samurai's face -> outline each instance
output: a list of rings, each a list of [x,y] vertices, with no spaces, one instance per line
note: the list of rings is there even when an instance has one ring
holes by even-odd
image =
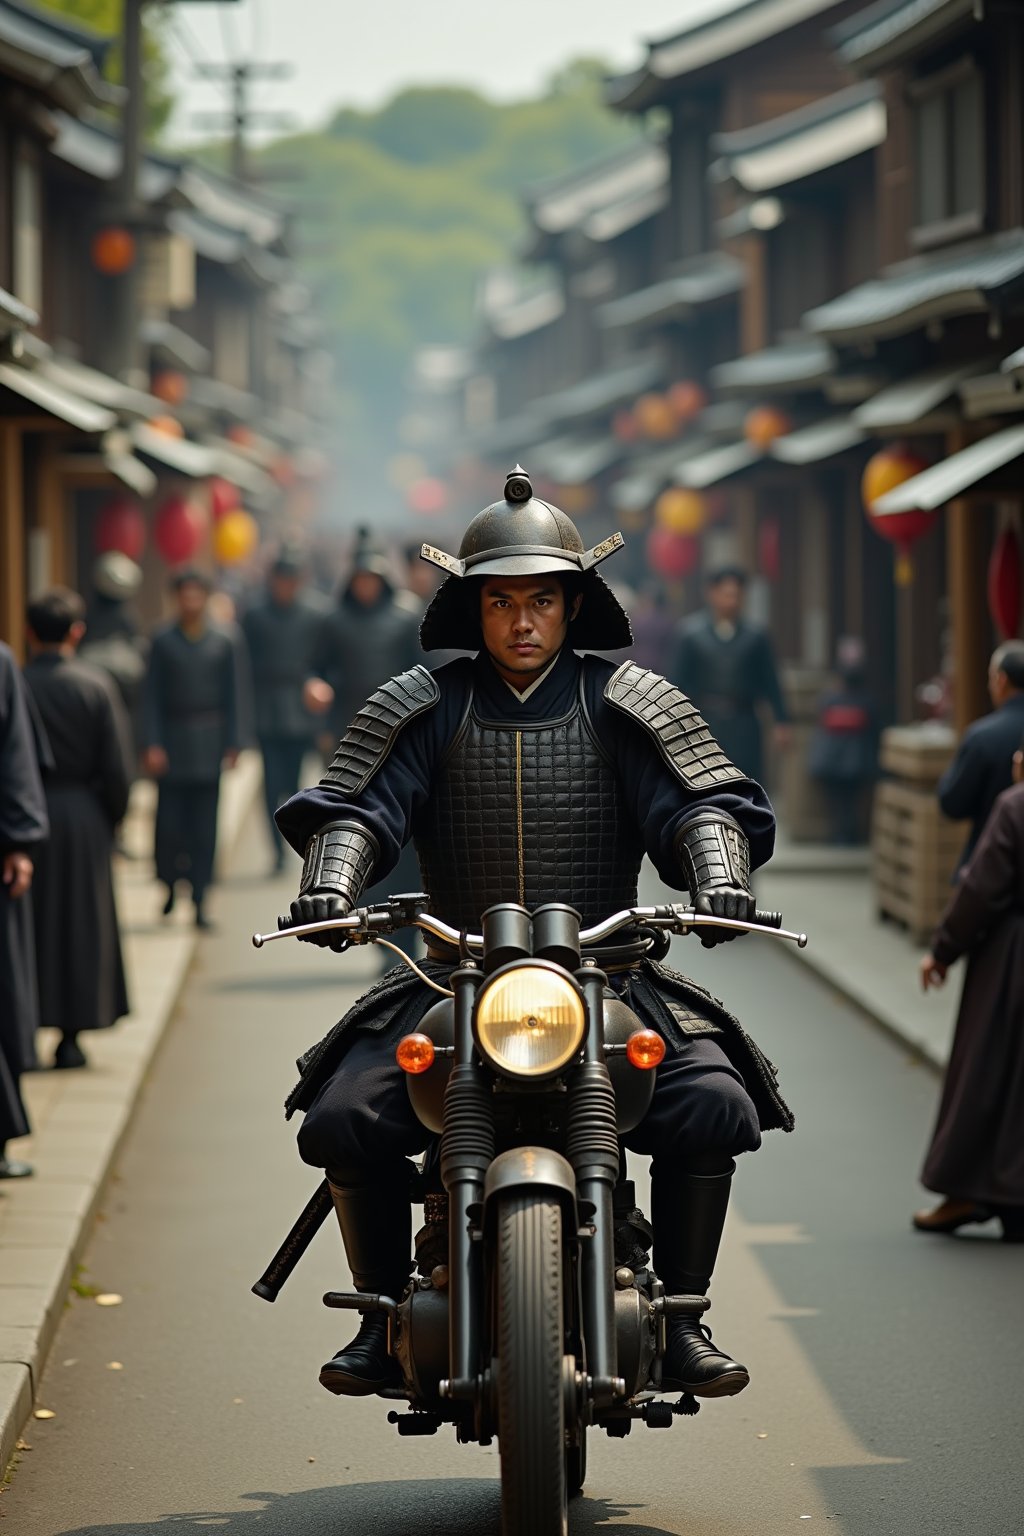
[[[481,592],[481,623],[485,647],[500,675],[520,692],[528,687],[551,663],[565,642],[569,623],[579,610],[582,598],[577,596],[568,608],[562,584],[556,574],[521,577],[488,577],[483,582]]]

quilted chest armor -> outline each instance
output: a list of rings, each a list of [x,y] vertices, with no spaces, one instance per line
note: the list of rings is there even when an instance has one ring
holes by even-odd
[[[565,902],[579,910],[586,926],[637,901],[637,879],[643,852],[642,839],[624,802],[614,768],[598,744],[580,694],[572,712],[559,720],[519,723],[482,721],[471,704],[442,764],[429,799],[418,819],[414,840],[432,910],[455,927],[477,931],[482,912],[498,902],[517,901],[531,910],[546,902]]]

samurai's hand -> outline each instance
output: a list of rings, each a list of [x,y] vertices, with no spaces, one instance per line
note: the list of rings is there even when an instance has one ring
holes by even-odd
[[[278,919],[278,927],[284,930],[302,925],[346,917],[352,912],[353,904],[349,898],[336,892],[321,891],[299,896],[290,905],[290,914]],[[318,933],[299,936],[299,941],[342,952],[348,948],[349,940],[345,930],[325,930]]]
[[[695,911],[701,915],[752,921],[757,908],[749,888],[750,853],[746,837],[736,820],[726,812],[713,808],[699,812],[684,824],[676,838],[676,848]],[[732,931],[710,927],[697,929],[703,946],[709,948],[721,942],[728,942],[740,935]]]
[[[284,928],[345,917],[354,909],[359,895],[367,883],[378,852],[377,844],[366,828],[356,822],[331,822],[310,838],[306,846],[304,863],[298,896],[290,905],[290,919],[281,924]],[[321,933],[300,936],[300,940],[340,952],[348,948],[347,930],[325,930]]]
[[[708,887],[697,894],[693,901],[694,910],[703,915],[749,921],[753,921],[756,908],[755,899],[749,891],[737,886]],[[710,927],[698,929],[703,947],[709,948],[745,935],[740,932]]]

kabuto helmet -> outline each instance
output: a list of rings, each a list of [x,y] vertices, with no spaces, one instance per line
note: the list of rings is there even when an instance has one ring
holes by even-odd
[[[595,567],[623,546],[622,534],[615,533],[588,551],[573,521],[562,511],[535,496],[528,476],[518,464],[505,480],[504,500],[495,502],[473,517],[455,557],[426,543],[421,546],[420,557],[448,573],[424,615],[419,636],[423,649],[481,649],[483,645],[476,578],[500,576],[518,577],[549,574],[574,577],[583,601],[577,617],[570,624],[568,640],[573,647],[590,650],[616,650],[630,645],[633,638],[627,614]]]

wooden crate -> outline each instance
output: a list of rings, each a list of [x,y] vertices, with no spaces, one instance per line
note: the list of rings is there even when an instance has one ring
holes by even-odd
[[[881,733],[879,763],[882,770],[900,779],[918,784],[936,785],[951,760],[955,750],[956,738],[951,728],[935,724],[922,727],[890,727]]]
[[[967,835],[967,824],[947,821],[942,815],[932,790],[909,784],[884,781],[876,787],[872,820],[872,871],[877,912],[904,925],[915,942],[927,943],[951,894],[951,879]]]

